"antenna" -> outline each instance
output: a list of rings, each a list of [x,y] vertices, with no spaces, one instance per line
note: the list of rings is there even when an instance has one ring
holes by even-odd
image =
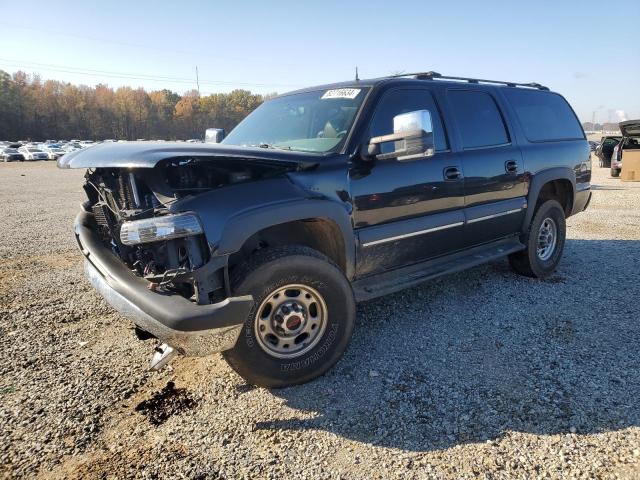
[[[197,64],[195,68],[196,72],[196,81],[197,85],[198,95],[200,95],[199,79],[198,70]]]
[[[358,68],[356,65],[355,70],[355,81],[358,82],[360,80],[358,74]]]

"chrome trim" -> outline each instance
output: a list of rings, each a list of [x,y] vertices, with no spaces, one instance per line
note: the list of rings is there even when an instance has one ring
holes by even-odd
[[[475,218],[467,221],[468,224],[476,223],[477,222],[495,218],[503,216],[510,214],[517,213],[522,211],[524,207],[516,209],[514,209],[486,216]]]
[[[420,235],[443,230],[460,226],[464,225],[464,222],[457,222],[455,223],[449,224],[428,229],[422,230],[400,235],[395,236],[372,241],[371,242],[363,243],[362,247],[367,247],[375,245],[394,241],[402,239]]]

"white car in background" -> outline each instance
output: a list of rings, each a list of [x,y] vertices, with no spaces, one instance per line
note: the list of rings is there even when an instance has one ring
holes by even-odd
[[[56,160],[62,156],[66,153],[62,148],[56,146],[56,147],[51,146],[44,149],[43,149],[48,155],[48,159],[51,160]]]
[[[80,141],[79,143],[82,148],[86,148],[92,146],[96,144],[94,141],[88,140],[82,140],[84,141]]]
[[[25,157],[25,160],[33,161],[34,160],[48,160],[49,158],[48,153],[38,148],[30,146],[23,146],[17,150]]]
[[[69,152],[71,152],[82,149],[82,148],[79,143],[71,142],[69,143],[67,143],[63,148],[64,151],[68,153]]]

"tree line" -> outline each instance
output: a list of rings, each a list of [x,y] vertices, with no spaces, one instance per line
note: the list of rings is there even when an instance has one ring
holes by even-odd
[[[94,86],[78,85],[52,80],[43,81],[38,74],[30,75],[20,71],[13,74],[0,70],[0,140],[24,140],[69,139],[73,138],[99,140],[108,139],[178,139],[203,138],[205,129],[211,127],[223,128],[228,132],[247,115],[273,94],[264,96],[240,89],[227,93],[221,93],[202,96],[194,89],[181,95],[167,89],[147,92],[144,88],[120,87],[116,89],[102,84]]]

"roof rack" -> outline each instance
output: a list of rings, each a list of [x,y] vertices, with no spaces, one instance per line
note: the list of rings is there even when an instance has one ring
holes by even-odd
[[[480,79],[463,77],[449,76],[444,76],[437,72],[430,71],[426,72],[422,72],[401,74],[391,76],[391,78],[404,77],[414,77],[421,80],[435,80],[433,79],[448,80],[463,81],[476,84],[482,83],[491,84],[499,84],[511,87],[525,87],[548,91],[550,88],[537,83],[520,83],[494,80]]]

